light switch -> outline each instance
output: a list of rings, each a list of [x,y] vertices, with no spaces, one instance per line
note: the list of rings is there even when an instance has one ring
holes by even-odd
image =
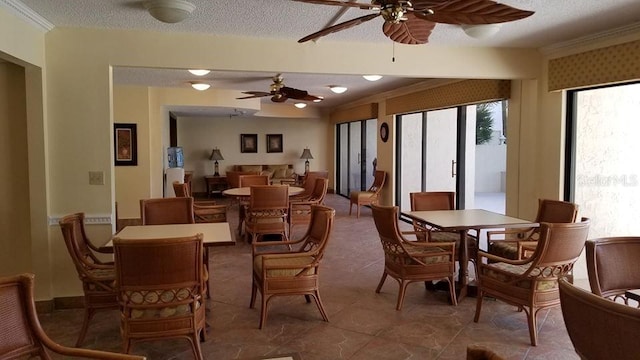
[[[89,184],[92,185],[104,185],[104,172],[102,171],[89,171]]]

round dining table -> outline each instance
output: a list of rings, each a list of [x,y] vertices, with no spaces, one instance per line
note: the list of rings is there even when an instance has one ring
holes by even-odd
[[[238,187],[236,188],[230,188],[223,191],[222,194],[226,196],[235,197],[250,197],[250,187]],[[297,195],[302,193],[305,189],[301,187],[289,186],[289,196]]]

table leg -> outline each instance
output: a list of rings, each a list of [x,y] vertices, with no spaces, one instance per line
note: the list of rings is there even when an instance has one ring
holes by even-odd
[[[460,269],[459,270],[459,281],[458,279],[459,287],[458,302],[467,296],[468,277],[469,275],[468,266],[469,256],[468,251],[467,234],[467,230],[459,230],[460,239],[459,256],[458,255]]]
[[[207,198],[210,198],[211,197],[211,193],[210,184],[209,180],[205,179],[207,195]]]

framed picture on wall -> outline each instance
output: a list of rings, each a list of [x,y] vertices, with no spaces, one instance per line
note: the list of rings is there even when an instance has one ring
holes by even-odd
[[[267,134],[267,140],[266,138],[267,148],[267,153],[282,153],[283,151],[283,138],[282,134]]]
[[[241,153],[257,153],[257,145],[258,141],[257,134],[241,134]]]
[[[137,124],[114,123],[114,150],[115,166],[137,166]]]

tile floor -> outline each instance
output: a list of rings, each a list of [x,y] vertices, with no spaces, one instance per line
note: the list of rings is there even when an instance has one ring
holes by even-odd
[[[454,307],[448,304],[448,293],[427,291],[420,283],[410,284],[402,311],[395,310],[398,285],[389,277],[380,294],[374,292],[383,269],[383,256],[369,208],[363,208],[360,220],[348,215],[348,199],[329,194],[326,203],[337,210],[334,230],[321,269],[321,294],[330,322],[323,322],[314,303],[307,304],[303,297],[282,297],[271,300],[266,329],[258,330],[259,308],[249,309],[251,282],[250,246],[239,240],[236,246],[212,249],[210,259],[212,298],[207,301],[209,330],[202,348],[206,359],[258,359],[288,356],[306,360],[325,359],[465,359],[467,345],[481,345],[492,349],[506,359],[578,359],[566,332],[560,308],[539,311],[539,346],[530,346],[525,314],[508,305],[497,301],[485,300],[479,323],[473,322],[476,300],[468,297]],[[84,347],[116,351],[121,349],[118,312],[112,311],[97,314],[90,326]],[[40,317],[45,330],[54,340],[67,345],[74,344],[82,319],[82,309],[55,311]],[[140,343],[134,346],[132,353],[144,355],[151,360],[176,359],[193,359],[187,340]],[[237,225],[237,209],[231,208],[229,213],[232,229]],[[301,237],[303,230],[300,226],[293,237]]]

